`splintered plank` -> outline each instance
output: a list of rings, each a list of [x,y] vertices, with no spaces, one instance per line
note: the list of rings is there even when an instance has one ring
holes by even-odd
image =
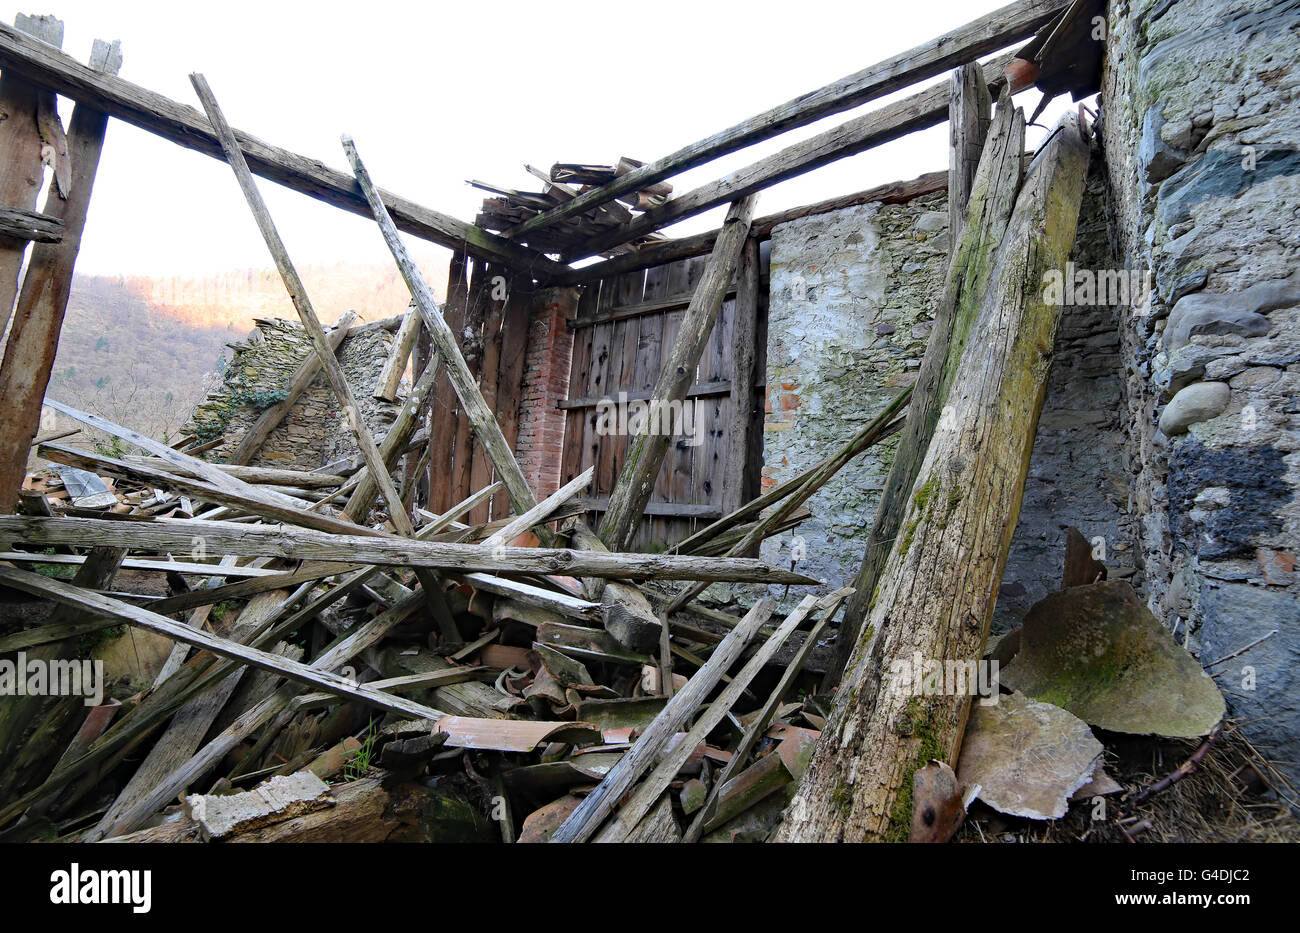
[[[582,722],[541,722],[463,717],[459,716],[443,716],[436,721],[436,731],[448,733],[445,746],[511,752],[530,752],[544,742],[554,741],[575,744],[594,744],[600,742],[600,731],[594,724]]]

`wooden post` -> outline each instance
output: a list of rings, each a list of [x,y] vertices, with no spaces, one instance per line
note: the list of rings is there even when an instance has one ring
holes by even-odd
[[[742,506],[748,499],[752,480],[749,455],[756,422],[756,396],[755,385],[757,353],[757,336],[760,296],[760,261],[758,240],[752,237],[747,238],[742,250],[737,278],[731,374],[731,421],[726,430],[725,474],[723,480],[722,513],[729,514]]]
[[[395,401],[398,388],[408,360],[414,348],[420,332],[420,322],[418,313],[412,307],[405,315],[396,335],[391,353],[377,378],[373,393],[374,397],[391,402]]]
[[[428,508],[435,513],[443,512],[456,501],[450,470],[458,420],[455,411],[457,400],[455,390],[446,375],[442,374],[436,383],[430,426],[428,443],[432,449]],[[442,313],[453,333],[461,332],[465,318],[468,289],[467,255],[462,251],[455,251],[451,257],[448,275],[447,300]],[[425,328],[422,339],[433,341]]]
[[[5,68],[0,76],[0,178],[0,207],[30,212],[35,209],[43,173],[41,132],[38,123],[38,112],[42,107],[48,111],[53,105],[55,96],[53,92],[37,86]],[[19,276],[27,244],[26,239],[0,234],[0,336],[4,333],[18,293]],[[63,22],[51,16],[30,17],[19,13],[15,21],[16,28],[56,48],[61,46],[63,38]]]
[[[233,465],[248,465],[274,429],[281,423],[303,392],[314,380],[320,369],[320,358],[313,352],[300,365],[290,381],[285,398],[265,410],[243,436],[235,450],[231,453],[226,462]],[[354,311],[348,311],[340,316],[326,336],[331,352],[336,353],[347,335],[348,330],[357,317]]]
[[[992,103],[987,84],[983,81],[980,66],[973,61],[955,70],[952,75],[949,104],[950,160],[948,187],[949,236],[950,252],[955,254],[959,236],[967,214],[967,206],[990,123]]]
[[[56,175],[45,211],[65,224],[61,242],[34,245],[0,370],[0,411],[5,413],[0,425],[0,513],[13,511],[25,473],[30,445],[38,429],[43,400],[57,348],[108,120],[108,116],[81,103],[75,106],[70,123],[69,159],[74,167],[66,198],[58,196]],[[120,45],[96,40],[91,55],[92,68],[114,74],[121,65]],[[0,304],[6,298],[0,281]]]
[[[916,477],[946,403],[953,378],[979,310],[998,247],[1002,241],[1020,183],[1024,134],[1023,116],[1011,103],[1009,93],[1004,92],[982,156],[969,201],[968,217],[952,247],[953,254],[913,394],[907,420],[875,516],[863,560],[853,584],[855,592],[848,603],[822,688],[828,691],[837,684],[858,641],[862,623],[873,600],[877,580],[896,539]]]
[[[641,520],[671,441],[669,412],[683,402],[695,376],[699,360],[738,265],[756,202],[756,195],[733,203],[703,275],[695,289],[675,341],[652,392],[650,425],[646,431],[629,439],[627,456],[598,530],[599,537],[615,550],[627,550]]]
[[[930,444],[909,499],[904,525],[883,572],[868,620],[878,634],[856,650],[810,764],[777,834],[780,841],[860,841],[908,838],[912,815],[911,784],[914,772],[932,759],[957,763],[971,695],[933,695],[899,672],[910,660],[978,662],[982,654],[1019,510],[1062,306],[1044,289],[1048,272],[1064,270],[1074,239],[1091,150],[1076,116],[1069,113],[1039,151],[1016,202],[969,340],[952,382],[951,413]]]

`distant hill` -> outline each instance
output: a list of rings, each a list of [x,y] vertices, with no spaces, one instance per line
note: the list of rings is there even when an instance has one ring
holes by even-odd
[[[297,318],[277,273],[271,268],[239,270],[206,278],[75,276],[48,394],[52,398],[96,413],[158,439],[175,440],[178,428],[216,380],[218,368],[230,355],[225,345],[246,338],[256,317]],[[405,312],[410,295],[394,267],[340,264],[299,268],[318,315],[327,326],[347,310],[356,311],[364,321],[375,321]],[[431,257],[419,263],[437,295],[445,294],[445,261]]]

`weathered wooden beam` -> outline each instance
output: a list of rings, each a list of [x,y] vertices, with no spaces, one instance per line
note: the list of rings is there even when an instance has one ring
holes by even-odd
[[[750,230],[750,236],[760,241],[769,239],[774,228],[792,220],[832,212],[867,203],[904,203],[917,197],[943,190],[947,183],[947,172],[930,172],[911,180],[891,183],[762,216],[753,220]],[[578,268],[568,268],[557,277],[556,284],[581,285],[629,272],[658,266],[679,260],[709,253],[721,232],[721,228],[686,237],[665,240],[623,253],[612,258]],[[690,301],[688,296],[679,306],[683,307]]]
[[[708,660],[669,701],[628,751],[556,831],[550,842],[584,842],[591,838],[629,790],[658,759],[665,746],[695,712],[770,616],[774,607],[768,599],[759,601],[713,651]]]
[[[745,147],[881,97],[1027,38],[1068,4],[1069,0],[1019,0],[943,35],[808,94],[803,95],[619,177],[506,231],[508,237],[525,238],[527,234],[588,210],[628,192],[639,190],[679,173]],[[737,192],[724,200],[734,200]]]
[[[255,422],[246,432],[235,449],[227,458],[227,463],[233,465],[248,465],[271,433],[283,420],[306,389],[315,379],[320,369],[320,358],[312,352],[299,366],[291,378],[285,398],[264,410]],[[358,316],[351,310],[340,316],[326,336],[326,343],[335,354],[348,335],[349,329]]]
[[[1045,275],[1064,269],[1073,244],[1091,150],[1076,116],[1068,113],[1038,152],[1016,201],[970,336],[952,383],[950,424],[934,434],[912,490],[902,530],[886,564],[868,619],[878,634],[857,647],[811,761],[776,836],[779,841],[862,841],[909,837],[912,808],[907,793],[915,771],[930,759],[956,763],[972,697],[966,690],[936,695],[900,679],[900,661],[917,657],[940,662],[977,662],[983,651],[1018,514],[1062,308],[1044,292]]]
[[[22,75],[33,82],[74,100],[84,101],[104,113],[190,149],[223,159],[221,145],[201,112],[119,78],[105,76],[6,25],[0,24],[0,71]],[[530,271],[543,278],[564,268],[540,254],[480,228],[384,191],[382,195],[400,229],[416,237],[506,264],[519,271]],[[236,135],[240,148],[255,174],[326,203],[363,216],[369,216],[369,209],[349,176],[308,157],[266,143],[240,130]]]
[[[114,835],[125,830],[119,822],[120,815],[164,778],[192,756],[242,678],[245,669],[238,668],[221,682],[189,702],[178,711],[98,823],[95,831],[101,836]],[[261,595],[248,603],[233,622],[221,631],[220,635],[241,644],[289,592],[273,591]]]
[[[215,521],[169,520],[154,522],[126,522],[102,519],[40,518],[0,515],[0,539],[32,543],[118,546],[155,552],[177,551],[191,548],[193,537],[202,537],[211,552],[244,556],[270,556],[301,560],[336,560],[350,563],[421,567],[470,572],[587,576],[603,578],[699,580],[785,584],[817,584],[815,579],[752,559],[657,555],[546,548],[497,548],[390,537],[366,537],[286,527],[260,526]]]
[[[378,691],[344,678],[299,662],[195,629],[142,608],[133,606],[42,575],[0,566],[0,582],[19,590],[93,613],[113,617],[172,639],[190,644],[222,657],[278,674],[297,682],[320,688],[335,695],[361,701],[414,718],[438,717],[439,712],[423,705]]]
[[[63,239],[65,224],[61,219],[33,211],[7,207],[0,205],[0,239],[5,238],[42,243],[58,243]],[[7,317],[4,322],[0,322],[0,327],[7,322]]]
[[[563,259],[570,262],[609,251],[617,246],[712,208],[903,136],[945,122],[948,116],[949,84],[945,81],[933,85],[920,92],[792,145],[772,155],[672,199],[660,207],[645,212],[628,224],[594,236],[566,254]],[[1003,70],[1013,57],[1009,52],[983,67],[984,80],[993,89],[1006,82]]]
[[[673,406],[681,404],[695,377],[700,358],[740,260],[740,255],[747,240],[756,198],[751,196],[732,203],[724,227],[682,320],[676,339],[661,369],[652,394],[652,423],[659,422],[657,427],[630,438],[623,467],[610,495],[610,504],[599,525],[598,534],[612,549],[623,550],[629,547],[638,527],[672,439],[669,426],[661,423]]]
[[[730,421],[726,427],[725,473],[723,478],[721,507],[724,514],[739,508],[749,497],[750,489],[758,482],[752,473],[749,455],[755,429],[762,429],[757,422],[757,395],[755,387],[760,296],[760,257],[758,241],[751,235],[743,244],[737,276],[738,281],[732,339],[731,394]]]
[[[948,183],[949,242],[954,253],[966,216],[968,203],[992,115],[992,101],[988,87],[982,78],[978,64],[971,62],[963,65],[952,73],[949,104],[950,156]]]
[[[754,678],[773,657],[797,627],[818,607],[819,599],[808,594],[765,641],[696,721],[685,737],[677,742],[661,759],[653,772],[646,778],[595,838],[595,842],[620,842],[625,840],[665,790],[691,754],[730,711]]]
[[[374,397],[391,402],[396,400],[397,391],[408,360],[415,346],[421,326],[420,314],[412,307],[404,317],[396,335],[390,355],[376,380],[373,392]]]
[[[913,390],[914,397],[867,540],[863,560],[853,584],[856,590],[847,607],[824,683],[828,690],[837,684],[857,641],[881,572],[897,538],[915,481],[947,401],[955,374],[981,306],[994,261],[1012,211],[1020,184],[1025,130],[1023,116],[1011,103],[1009,92],[1004,92],[974,179],[963,223],[951,248],[952,254],[927,345]]]
[[[683,837],[685,843],[697,842],[707,823],[713,822],[714,810],[721,790],[747,763],[750,752],[755,748],[819,640],[820,636],[843,602],[852,592],[851,587],[843,587],[818,600],[815,610],[820,613],[812,628],[805,633],[804,640],[783,672],[779,681],[760,710],[754,715],[726,765],[715,777],[710,792]]]
[[[508,523],[481,542],[481,546],[490,547],[507,544],[536,524],[540,524],[571,499],[591,481],[595,469],[593,465],[586,471],[526,512]]]
[[[43,177],[41,126],[38,121],[42,113],[57,120],[54,95],[5,68],[0,75],[0,110],[5,116],[0,122],[0,209],[14,212],[20,233],[0,225],[0,335],[5,331],[18,294],[19,278],[28,241],[33,238],[23,235],[28,228],[23,221],[24,217],[43,216],[34,214]],[[54,48],[60,47],[63,39],[63,22],[52,16],[29,16],[17,14],[15,32],[20,35],[27,33]]]
[[[49,460],[83,469],[145,480],[158,487],[172,488],[200,499],[227,506],[275,521],[347,535],[385,536],[384,532],[306,509],[307,503],[301,503],[302,507],[283,505],[277,500],[269,500],[269,494],[251,495],[216,487],[201,480],[194,480],[139,465],[55,444],[38,447],[39,455]]]
[[[56,353],[107,125],[107,116],[90,106],[78,105],[71,117],[68,150],[62,157],[74,165],[66,192],[60,188],[57,174],[47,199],[46,212],[65,223],[65,235],[58,243],[41,243],[33,246],[0,368],[0,411],[5,412],[0,424],[0,512],[12,511],[25,474],[31,442],[39,428],[41,405]],[[91,58],[93,68],[112,73],[121,66],[119,46],[96,40]],[[6,303],[0,315],[7,318],[9,307]],[[0,304],[7,300],[0,284]]]

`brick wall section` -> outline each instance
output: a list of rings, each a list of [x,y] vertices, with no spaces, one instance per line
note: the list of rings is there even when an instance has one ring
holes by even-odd
[[[565,415],[556,405],[568,395],[573,336],[568,324],[576,312],[579,290],[568,288],[551,288],[538,291],[533,301],[522,385],[516,454],[528,484],[538,498],[551,494],[559,487]]]

